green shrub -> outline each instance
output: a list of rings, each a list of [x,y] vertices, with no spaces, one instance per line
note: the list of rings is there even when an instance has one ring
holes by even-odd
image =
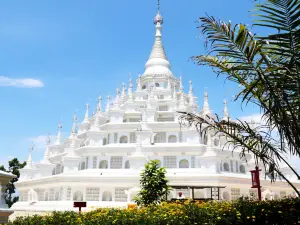
[[[186,225],[196,224],[200,225],[204,224],[211,225],[225,225],[229,224],[244,225],[257,224],[280,225],[300,224],[300,198],[295,199],[287,199],[261,202],[249,200],[240,200],[232,202],[214,202],[198,203],[186,202],[182,204],[178,202],[174,203],[163,203],[159,205],[151,205],[147,207],[136,208],[131,206],[129,209],[99,209],[86,213],[80,215],[74,212],[53,212],[52,215],[46,216],[20,217],[14,221],[9,223],[9,225],[61,225],[113,225]]]

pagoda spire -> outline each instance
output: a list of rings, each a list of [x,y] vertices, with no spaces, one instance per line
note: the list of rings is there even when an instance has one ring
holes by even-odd
[[[130,76],[129,83],[128,94],[128,98],[131,102],[133,99],[133,86],[132,79]]]
[[[124,103],[126,96],[126,84],[124,83],[123,82],[122,87],[121,101],[123,103]]]
[[[109,94],[108,94],[107,98],[106,111],[107,113],[110,109],[111,98]]]
[[[86,123],[90,123],[89,118],[89,108],[90,106],[88,102],[86,105],[86,111],[85,116],[83,122],[83,123],[88,124]]]
[[[194,98],[193,89],[192,82],[190,79],[189,84],[189,103],[191,107],[195,107],[196,103],[195,102],[195,96]]]
[[[140,91],[141,89],[141,76],[139,73],[137,81],[136,91]]]
[[[32,169],[33,166],[32,161],[32,156],[33,146],[33,142],[30,147],[29,152],[28,159],[27,159],[25,168],[28,169]]]
[[[224,120],[228,121],[230,117],[229,114],[227,105],[227,101],[228,100],[224,99],[224,108],[223,113],[224,111],[224,116],[223,120]]]
[[[43,162],[48,163],[49,163],[49,146],[51,142],[51,140],[48,134],[46,141],[46,149],[44,155]]]
[[[183,89],[182,76],[181,74],[180,79],[180,87],[179,88],[181,92]]]
[[[73,123],[71,133],[70,138],[72,138],[76,137],[77,133],[76,129],[76,125],[77,117],[75,112],[73,118]]]
[[[162,29],[162,25],[164,21],[162,15],[161,17],[160,8],[160,2],[158,2],[158,10],[156,15],[154,19],[155,29],[155,39],[153,47],[149,58],[145,66],[146,70],[145,69],[144,75],[150,75],[155,74],[155,75],[159,74],[160,75],[173,76],[172,72],[170,71],[171,67],[166,55],[162,41],[162,35],[161,31]]]
[[[116,96],[114,104],[114,108],[119,108],[121,99],[120,92],[120,90],[118,86],[116,89]]]
[[[184,90],[182,86],[180,92],[180,97],[179,106],[180,108],[184,108],[185,106],[185,105]]]
[[[191,79],[189,82],[189,95],[192,96],[193,96],[193,87]]]
[[[96,113],[101,112],[102,112],[102,97],[101,94],[98,98],[98,101]]]
[[[205,114],[206,116],[206,114],[210,114],[211,112],[208,100],[208,93],[209,92],[205,91],[204,96],[204,102],[202,111],[204,115]]]
[[[59,123],[58,128],[58,132],[55,144],[58,145],[62,144],[61,143],[61,133],[62,123]]]

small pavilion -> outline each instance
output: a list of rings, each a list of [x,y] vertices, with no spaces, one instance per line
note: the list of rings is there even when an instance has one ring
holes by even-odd
[[[171,185],[170,187],[174,190],[188,190],[188,192],[193,200],[220,200],[220,189],[222,189],[226,187],[224,186],[206,186],[188,185]],[[208,189],[210,194],[210,197],[204,198],[195,198],[195,190],[198,190],[201,189],[199,190]],[[177,198],[175,198],[171,200],[177,200]]]

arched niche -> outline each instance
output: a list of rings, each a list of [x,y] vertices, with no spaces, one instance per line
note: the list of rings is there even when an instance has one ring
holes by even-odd
[[[240,165],[239,169],[240,173],[246,173],[245,166],[244,165]]]
[[[208,144],[208,136],[207,135],[209,134],[205,133],[203,139],[203,144],[206,145]]]
[[[189,161],[185,159],[183,159],[179,161],[179,168],[189,168]]]
[[[130,169],[130,161],[128,159],[125,163],[125,169]]]
[[[108,169],[108,161],[106,160],[101,160],[99,164],[99,168],[102,169]]]
[[[76,201],[83,201],[83,193],[80,191],[76,191],[73,195],[73,200]]]
[[[112,201],[112,193],[108,191],[104,191],[106,192],[103,192],[102,197],[102,201]]]
[[[55,192],[55,201],[58,201],[59,199],[59,192]]]
[[[107,139],[105,138],[103,138],[103,145],[107,145]]]
[[[128,137],[126,136],[121,136],[119,142],[120,143],[128,143]]]
[[[168,142],[171,143],[176,143],[177,141],[177,139],[176,135],[170,135],[168,138]]]
[[[48,193],[49,192],[45,192],[45,201],[48,201],[49,200]]]
[[[214,141],[214,146],[218,147],[220,142],[218,138],[215,138]]]
[[[229,172],[230,170],[229,165],[226,161],[223,165],[224,171]]]
[[[80,170],[84,170],[85,168],[85,162],[81,162],[80,169]]]
[[[230,194],[227,192],[223,192],[223,200],[228,201],[230,201]]]

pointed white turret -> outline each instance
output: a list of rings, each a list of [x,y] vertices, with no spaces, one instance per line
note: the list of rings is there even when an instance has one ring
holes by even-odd
[[[152,51],[148,60],[145,67],[146,69],[143,75],[143,76],[148,75],[152,76],[154,73],[154,75],[158,75],[173,76],[172,72],[171,71],[171,66],[167,58],[162,42],[162,38],[161,29],[162,31],[163,18],[160,13],[160,11],[158,11],[158,12],[154,19],[155,29],[156,29],[155,40],[152,50]]]
[[[132,101],[133,99],[133,85],[131,77],[129,80],[128,96],[129,101]]]
[[[116,89],[116,96],[114,104],[114,108],[118,109],[120,105],[121,101],[120,91],[119,87],[117,88]]]
[[[223,113],[224,111],[224,116],[223,120],[224,120],[228,121],[230,118],[228,110],[227,103],[226,99],[224,99],[224,109]]]
[[[102,97],[101,94],[98,98],[97,110],[96,115],[98,112],[102,112]]]
[[[72,131],[71,129],[70,139],[73,138],[75,138],[77,135],[76,124],[77,118],[76,113],[74,113],[73,120]]]
[[[46,147],[43,159],[43,163],[50,163],[49,160],[49,146],[51,142],[49,135],[46,140]]]
[[[141,76],[139,73],[137,81],[136,84],[137,82],[136,91],[140,91],[141,89]]]
[[[180,77],[180,85],[179,88],[181,92],[183,90],[182,77],[181,75]]]
[[[124,83],[123,82],[122,87],[121,101],[123,103],[124,103],[126,96],[126,84]]]
[[[202,110],[202,112],[205,116],[206,115],[211,113],[211,111],[208,101],[208,93],[209,92],[205,91],[204,96],[204,102]]]
[[[192,81],[189,81],[189,103],[192,108],[195,108],[196,102],[195,103],[195,98],[193,92],[193,90]]]
[[[87,102],[86,107],[86,111],[84,119],[82,123],[85,124],[89,124],[90,123],[89,118],[89,108],[90,106]]]
[[[180,93],[180,94],[179,108],[181,108],[181,109],[185,107],[185,103],[184,92],[183,88],[181,88]]]
[[[107,112],[110,110],[111,98],[109,94],[108,94],[107,98],[106,111]]]
[[[58,128],[58,132],[55,144],[58,145],[62,144],[61,143],[61,131],[62,125],[63,124],[59,123]]]
[[[193,96],[193,89],[192,82],[190,79],[189,84],[189,96]]]
[[[28,169],[32,169],[33,168],[32,159],[33,144],[32,144],[29,150],[29,153],[28,158],[26,162],[26,166],[23,168]]]

